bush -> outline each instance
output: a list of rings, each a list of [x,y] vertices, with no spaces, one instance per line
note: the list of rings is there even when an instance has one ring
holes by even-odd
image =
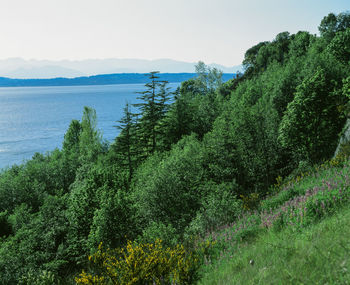
[[[78,284],[171,284],[176,283],[185,284],[193,282],[194,274],[198,264],[198,260],[194,254],[186,251],[182,245],[177,245],[171,248],[165,248],[162,244],[162,240],[158,239],[153,243],[140,244],[129,241],[125,248],[111,249],[103,249],[102,243],[100,244],[97,252],[89,257],[92,270],[88,273],[84,271],[75,279]]]
[[[142,243],[148,243],[153,241],[157,239],[160,239],[164,241],[164,245],[167,246],[174,246],[178,243],[179,237],[179,236],[174,228],[171,224],[166,225],[161,222],[151,222],[149,226],[144,230],[143,231],[142,236],[138,239]]]
[[[19,281],[19,285],[44,285],[61,284],[57,279],[55,275],[51,272],[43,270],[39,273],[33,272],[29,272],[21,277]]]
[[[186,231],[187,236],[199,234],[203,235],[206,231],[215,229],[223,225],[228,224],[234,221],[239,215],[242,211],[242,202],[236,198],[235,194],[234,194],[237,187],[236,183],[225,183],[218,185],[213,184],[215,183],[208,183],[202,188],[208,188],[201,192],[208,193],[208,194],[203,200],[201,209],[197,213],[196,217],[192,221]]]
[[[150,221],[160,222],[167,224],[172,224],[178,233],[182,232],[195,216],[200,204],[203,194],[200,190],[200,186],[204,175],[204,170],[202,165],[201,144],[194,136],[190,136],[183,139],[173,147],[167,156],[157,154],[152,156],[143,163],[135,174],[134,183],[134,199],[137,210],[138,216],[147,226]]]

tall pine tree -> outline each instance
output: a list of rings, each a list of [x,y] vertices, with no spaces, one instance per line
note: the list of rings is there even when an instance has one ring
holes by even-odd
[[[161,148],[162,134],[164,135],[162,121],[168,108],[168,102],[170,94],[169,89],[167,86],[168,82],[159,80],[158,71],[152,71],[149,75],[150,82],[145,84],[146,90],[138,93],[142,95],[137,98],[143,102],[133,105],[139,109],[140,120],[138,122],[140,130],[140,138],[139,142],[144,154],[144,158],[153,153]]]
[[[124,116],[118,121],[119,125],[115,126],[121,131],[119,135],[116,139],[113,147],[116,154],[119,162],[123,167],[127,169],[128,173],[128,179],[130,183],[135,168],[137,163],[140,151],[139,152],[137,141],[138,143],[138,137],[136,121],[136,114],[131,113],[130,106],[128,102],[124,108]]]

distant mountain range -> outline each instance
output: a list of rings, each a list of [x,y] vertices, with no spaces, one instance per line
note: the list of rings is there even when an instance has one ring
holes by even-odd
[[[54,61],[46,60],[25,60],[21,58],[11,58],[9,59],[0,60],[0,77],[14,78],[19,79],[46,79],[60,77],[71,78],[96,75],[101,74],[130,73],[146,73],[152,71],[159,71],[162,73],[194,73],[196,63],[186,62],[167,59],[150,60],[136,59],[99,59],[77,60],[73,61],[69,60]],[[225,73],[235,73],[243,70],[241,65],[229,67],[224,66],[213,63],[208,65],[217,68]]]
[[[119,73],[115,74],[109,74],[71,78],[62,78],[40,79],[13,79],[4,77],[0,77],[0,87],[23,87],[46,86],[66,86],[89,85],[97,85],[120,84],[132,84],[139,83],[143,84],[149,82],[148,73]],[[196,73],[160,73],[158,75],[160,80],[164,80],[170,83],[175,82],[181,82],[187,80],[196,76]],[[235,74],[231,73],[224,73],[222,77],[223,81],[226,81],[230,79],[234,78]]]

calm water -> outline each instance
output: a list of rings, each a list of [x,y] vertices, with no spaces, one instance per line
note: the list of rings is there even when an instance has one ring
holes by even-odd
[[[119,131],[114,127],[123,114],[123,108],[126,102],[132,103],[136,103],[139,95],[134,92],[145,91],[144,84],[124,84],[120,85],[45,87],[28,87],[0,88],[0,168],[21,163],[26,159],[30,159],[35,152],[45,153],[56,148],[61,148],[64,136],[72,119],[81,119],[84,105],[94,108],[97,112],[98,128],[102,131],[104,139],[112,142],[117,135]],[[176,83],[168,85],[174,89],[180,84]]]

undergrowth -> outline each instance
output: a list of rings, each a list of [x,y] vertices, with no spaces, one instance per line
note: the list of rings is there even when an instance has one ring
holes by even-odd
[[[195,239],[190,244],[192,248],[181,245],[171,248],[163,247],[160,240],[147,244],[131,242],[124,248],[111,250],[100,247],[98,251],[90,257],[90,273],[84,271],[75,279],[78,284],[180,284],[194,283],[201,276],[200,284],[335,284],[348,284],[349,276],[349,258],[350,242],[347,238],[350,234],[350,210],[344,210],[350,203],[350,161],[344,157],[338,157],[306,172],[298,174],[283,180],[279,177],[276,184],[271,190],[271,195],[265,199],[253,210],[248,206],[256,204],[257,196],[246,197],[243,204],[246,211],[234,222],[207,233],[205,237]]]
[[[282,183],[280,178],[277,185],[273,190],[274,194],[262,201],[257,210],[247,212],[234,223],[208,234],[205,238],[215,242],[216,254],[206,258],[204,265],[200,268],[203,278],[199,284],[326,284],[348,284],[349,277],[348,272],[349,267],[347,258],[350,248],[350,243],[347,238],[350,232],[350,210],[345,209],[350,203],[350,161],[344,157],[338,157],[332,160],[314,168],[309,173],[302,173],[292,178],[288,178]]]

